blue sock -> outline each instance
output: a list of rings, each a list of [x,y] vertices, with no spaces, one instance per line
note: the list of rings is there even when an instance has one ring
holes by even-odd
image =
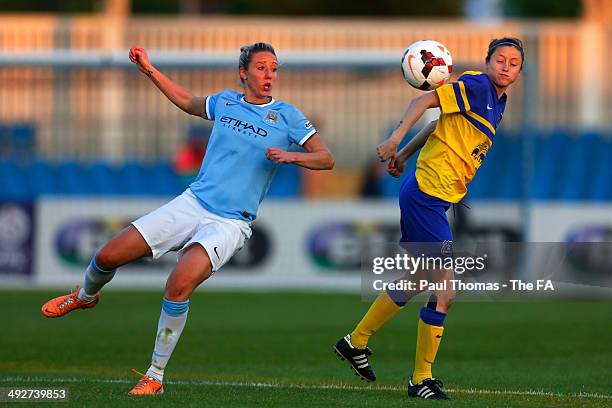
[[[104,270],[97,266],[96,262],[96,258],[95,254],[85,272],[83,287],[79,290],[78,298],[86,302],[88,302],[94,299],[96,295],[106,283],[110,282],[115,275],[116,269],[110,270]]]

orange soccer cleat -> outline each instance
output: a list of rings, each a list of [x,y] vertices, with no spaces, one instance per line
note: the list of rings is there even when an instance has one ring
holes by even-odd
[[[163,384],[152,378],[133,369],[131,370],[142,377],[138,382],[132,389],[128,394],[131,395],[158,395],[163,393]]]
[[[95,299],[89,302],[84,302],[77,297],[80,288],[77,285],[76,291],[66,295],[57,297],[50,300],[43,305],[41,310],[44,316],[52,318],[60,317],[76,309],[87,309],[95,307],[99,300],[99,294],[96,295]]]

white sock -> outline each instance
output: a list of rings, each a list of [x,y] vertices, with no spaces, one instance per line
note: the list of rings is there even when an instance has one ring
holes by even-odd
[[[145,374],[149,377],[151,377],[158,381],[159,383],[163,383],[164,369],[160,369],[152,365],[151,365]]]
[[[188,313],[188,301],[184,302],[170,302],[164,299],[164,304],[160,316],[155,344],[151,365],[146,374],[154,378],[162,383],[165,368],[178,341],[185,325]],[[185,310],[181,314],[173,316],[177,312],[167,309],[167,303],[172,303],[180,306],[179,312]],[[170,311],[171,315],[166,312],[166,310]]]
[[[88,303],[94,300],[96,295],[90,295],[85,292],[84,288],[80,288],[77,297],[84,302]]]

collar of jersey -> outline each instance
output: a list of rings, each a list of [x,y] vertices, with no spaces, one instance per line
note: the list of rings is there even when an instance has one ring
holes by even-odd
[[[263,104],[257,104],[251,103],[245,100],[245,96],[243,96],[240,100],[250,105],[260,107],[265,107],[270,105],[274,103],[276,99],[272,98],[271,97],[271,101],[267,103]]]
[[[495,87],[495,86],[487,74],[487,78],[491,92],[494,94],[497,105],[505,103],[507,99],[507,95],[505,91],[499,98],[497,95],[497,91]]]

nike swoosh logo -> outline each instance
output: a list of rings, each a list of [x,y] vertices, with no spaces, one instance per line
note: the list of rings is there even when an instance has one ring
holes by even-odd
[[[414,70],[411,63],[413,59],[415,59],[414,55],[410,54],[408,57],[408,62],[409,68],[413,76],[414,76]]]
[[[436,338],[442,338],[442,336],[440,335],[436,335]]]
[[[490,107],[487,103],[487,110],[491,110],[494,108]]]
[[[226,102],[226,106],[231,106],[238,105],[237,103]]]
[[[215,245],[214,250],[214,251],[218,259],[220,260],[220,257],[217,251],[218,246],[217,248]]]
[[[54,313],[47,308],[45,308],[45,312],[48,313],[52,314]]]

